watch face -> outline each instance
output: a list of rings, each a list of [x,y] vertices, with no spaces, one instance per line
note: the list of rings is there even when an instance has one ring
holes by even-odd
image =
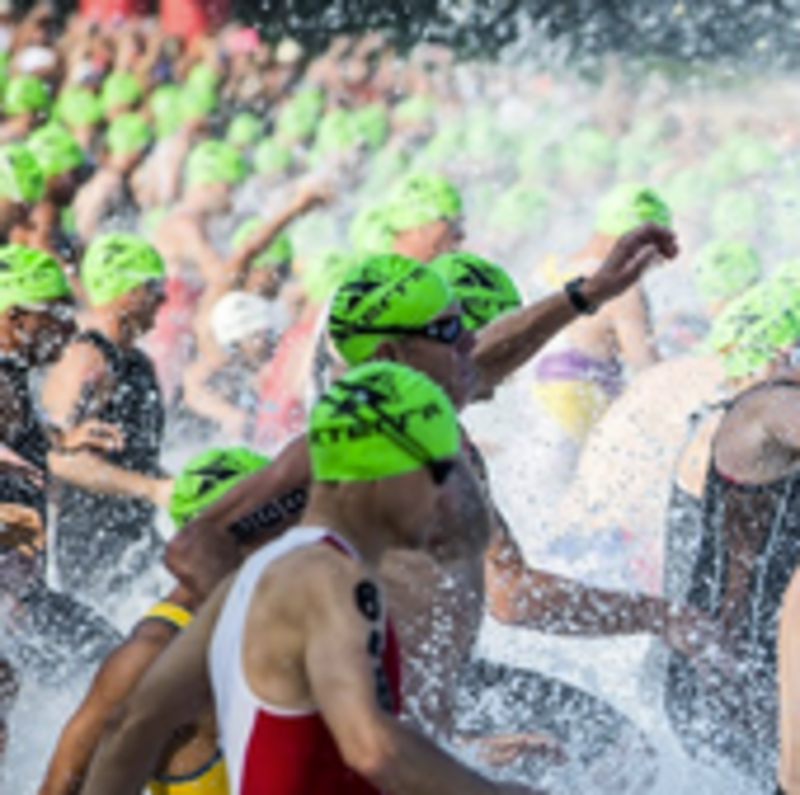
[[[587,315],[591,315],[597,313],[598,307],[590,302],[585,296],[582,291],[582,287],[586,280],[585,277],[579,277],[568,282],[565,286],[565,290],[572,304],[578,313]]]

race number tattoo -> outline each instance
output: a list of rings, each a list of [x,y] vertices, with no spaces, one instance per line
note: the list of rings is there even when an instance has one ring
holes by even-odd
[[[355,599],[356,605],[360,613],[370,622],[375,622],[380,618],[381,610],[380,596],[377,588],[374,583],[367,581],[362,581],[355,587]]]

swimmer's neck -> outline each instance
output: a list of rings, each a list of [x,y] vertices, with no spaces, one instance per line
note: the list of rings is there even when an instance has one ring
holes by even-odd
[[[109,310],[105,308],[94,308],[88,319],[87,327],[96,330],[120,348],[128,350],[133,347],[138,341],[140,335],[135,326],[127,322],[124,314],[113,309]]]
[[[377,568],[385,554],[392,545],[390,535],[385,526],[386,518],[372,507],[373,501],[364,498],[369,496],[369,484],[360,483],[352,484],[348,483],[320,484],[312,485],[308,506],[300,522],[302,526],[319,527],[329,530],[339,536],[351,545],[363,561],[372,567]]]

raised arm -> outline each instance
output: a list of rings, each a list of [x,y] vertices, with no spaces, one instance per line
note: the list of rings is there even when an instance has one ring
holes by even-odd
[[[624,362],[635,372],[639,372],[659,361],[659,355],[654,343],[649,313],[641,285],[635,285],[608,307],[619,351]]]
[[[275,239],[292,221],[327,201],[329,194],[326,188],[314,185],[309,185],[300,189],[289,203],[279,212],[271,218],[266,220],[248,236],[247,240],[228,257],[223,269],[223,278],[226,284],[226,291],[240,287],[246,276],[253,259],[270,246]]]
[[[127,701],[122,705],[107,726],[103,740],[93,760],[81,795],[140,795],[147,781],[155,770],[161,754],[176,731],[194,722],[212,703],[207,660],[208,649],[217,619],[227,594],[230,583],[221,584],[188,627],[183,630],[151,666]]]
[[[551,339],[579,315],[565,293],[561,292],[498,319],[479,334],[473,358],[484,388],[493,388],[526,363]],[[622,237],[597,272],[586,279],[581,291],[591,304],[600,306],[622,294],[637,282],[648,267],[660,258],[673,259],[678,253],[676,238],[671,231],[652,224],[647,224]]]

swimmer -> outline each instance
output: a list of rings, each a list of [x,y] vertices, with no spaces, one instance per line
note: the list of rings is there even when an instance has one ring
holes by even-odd
[[[592,427],[625,386],[625,367],[634,372],[640,372],[658,361],[658,355],[652,343],[648,315],[642,288],[637,285],[600,310],[570,326],[563,336],[563,349],[545,352],[537,361],[534,394],[539,405],[553,418],[573,442],[580,445]],[[591,273],[613,248],[619,237],[644,222],[656,222],[668,228],[672,223],[669,209],[655,192],[642,186],[622,185],[607,196],[601,203],[595,222],[595,234],[582,250],[570,258],[566,266],[549,279],[560,281],[566,275],[572,277],[583,272]],[[582,277],[568,281],[568,289],[576,289]]]
[[[96,238],[82,260],[81,277],[92,310],[84,331],[71,342],[43,385],[42,404],[55,423],[70,427],[95,418],[115,425],[123,438],[119,446],[102,459],[89,452],[60,457],[52,471],[61,481],[81,480],[80,488],[65,483],[59,493],[56,544],[56,560],[63,587],[90,600],[108,599],[155,561],[161,545],[155,525],[156,505],[167,505],[171,483],[162,474],[159,463],[164,421],[163,403],[151,361],[138,344],[151,329],[164,298],[165,265],[154,248],[136,236],[115,233]]]
[[[202,368],[195,362],[184,375],[184,398],[186,407],[192,410],[197,419],[190,424],[192,437],[220,434],[227,439],[252,438],[259,401],[258,381],[260,372],[267,364],[278,340],[288,324],[288,313],[280,307],[258,295],[242,291],[233,291],[224,295],[213,308],[211,315],[211,327],[216,343],[226,356],[216,368]]]
[[[196,695],[211,681],[232,793],[375,793],[389,789],[399,793],[487,793],[523,793],[531,790],[493,784],[464,767],[397,719],[401,700],[400,654],[378,571],[387,550],[421,547],[443,486],[457,465],[459,433],[455,411],[444,393],[423,375],[395,363],[375,363],[354,370],[335,384],[312,412],[309,437],[314,481],[302,523],[282,539],[258,551],[233,581],[218,589],[189,628],[151,669],[107,738],[89,774],[84,795],[137,793],[161,749],[162,723],[151,719],[167,697],[174,707],[189,711]],[[208,662],[185,668],[181,654],[199,645],[208,649]]]
[[[22,226],[28,228],[30,224],[30,214],[33,207],[44,196],[44,177],[41,168],[29,149],[21,144],[8,144],[0,148],[0,245],[6,245],[11,242],[15,227]]]
[[[17,243],[49,252],[61,263],[70,280],[74,293],[82,298],[81,286],[77,276],[77,269],[82,251],[76,237],[67,230],[64,221],[64,214],[71,206],[77,192],[89,173],[85,155],[75,139],[61,127],[52,124],[39,129],[28,138],[26,145],[38,162],[45,180],[44,194],[31,213],[29,224],[15,232],[12,240]]]
[[[700,346],[692,353],[660,362],[635,376],[621,397],[614,402],[587,438],[573,479],[563,500],[556,522],[565,530],[586,537],[618,527],[643,544],[638,551],[650,588],[658,590],[661,558],[669,557],[664,596],[680,603],[685,595],[677,580],[684,580],[678,560],[692,561],[692,538],[700,538],[688,528],[695,527],[699,511],[693,509],[701,500],[707,457],[699,454],[701,436],[707,444],[715,426],[706,419],[715,413],[712,408],[729,395],[720,354],[710,346]],[[758,257],[750,246],[736,242],[717,241],[708,245],[699,253],[694,265],[696,287],[707,308],[708,317],[712,320],[760,277]],[[666,527],[666,547],[662,554],[662,529]],[[673,481],[663,477],[663,472],[674,472]],[[686,544],[687,554],[680,554],[677,548]]]
[[[100,155],[101,166],[87,184],[80,190],[75,203],[75,217],[77,231],[83,241],[91,241],[97,233],[116,231],[131,233],[137,232],[140,209],[132,192],[130,177],[145,157],[152,140],[152,132],[143,118],[136,113],[120,115],[112,121],[105,132],[103,150]]]
[[[495,509],[487,501],[487,485],[476,472],[474,450],[465,438],[466,454],[444,504],[432,546],[436,562],[408,553],[392,555],[383,568],[391,603],[404,622],[406,636],[408,711],[417,724],[448,739],[454,732],[456,682],[475,642],[483,614],[485,565],[491,573],[490,597],[493,613],[508,623],[540,627],[555,621],[554,631],[604,633],[657,631],[679,647],[697,626],[692,616],[671,613],[661,601],[622,594],[601,593],[526,567],[510,533],[501,524],[485,561],[484,555],[494,524]],[[330,328],[340,354],[353,364],[369,352],[408,363],[436,377],[461,406],[471,397],[474,376],[471,332],[457,331],[459,315],[449,306],[450,294],[436,273],[391,256],[369,261],[346,277],[334,300]],[[168,550],[170,563],[197,588],[197,575],[210,578],[239,563],[223,534],[271,537],[273,518],[258,511],[263,496],[307,481],[308,463],[300,439],[290,444],[276,460],[273,471],[248,478],[177,537]],[[396,334],[411,334],[417,327],[431,339],[373,339],[366,332],[370,327],[342,314],[364,290],[366,310],[389,315],[385,322],[373,321],[376,329],[397,329]],[[628,239],[625,257],[640,255],[640,249]],[[447,625],[447,643],[431,643]],[[393,281],[406,284],[404,291],[392,294]],[[190,569],[182,555],[203,563]],[[538,599],[538,589],[547,589],[549,598]],[[204,550],[195,543],[202,531]],[[521,324],[521,318],[512,314],[508,317]],[[673,252],[665,243],[664,253]]]
[[[137,623],[129,637],[111,653],[95,675],[90,690],[63,730],[39,791],[40,795],[70,795],[81,790],[81,784],[102,736],[103,730],[112,713],[131,693],[148,669],[169,644],[191,621],[197,605],[186,589],[178,585]],[[210,714],[188,731],[185,727],[170,745],[169,752],[161,761],[150,785],[151,795],[177,795],[189,791],[198,795],[228,795],[223,763],[217,746],[216,725]],[[268,465],[268,459],[246,448],[229,447],[207,450],[191,459],[175,479],[168,510],[174,526],[178,529],[247,474]]]
[[[235,149],[219,141],[205,141],[192,151],[186,165],[186,187],[182,202],[158,225],[153,242],[166,261],[169,276],[167,302],[159,318],[155,357],[168,402],[172,402],[181,372],[190,359],[193,337],[204,355],[219,359],[219,350],[213,340],[208,322],[210,310],[224,293],[245,281],[252,263],[289,223],[321,202],[326,194],[316,186],[300,190],[289,204],[273,218],[265,221],[249,235],[247,241],[226,259],[220,256],[208,238],[207,225],[214,216],[231,210],[232,190],[245,176],[245,162]]]
[[[36,647],[46,646],[59,631],[57,626],[38,634],[43,622],[57,610],[68,619],[72,641],[97,641],[94,652],[108,650],[101,632],[87,634],[88,623],[67,599],[60,602],[44,585],[44,556],[47,545],[47,487],[52,460],[75,449],[104,450],[119,437],[116,429],[94,420],[64,430],[44,424],[36,408],[29,383],[30,372],[53,362],[75,332],[74,307],[69,285],[56,261],[47,254],[18,246],[10,245],[0,248],[0,259],[5,265],[0,277],[0,387],[3,409],[0,427],[2,450],[0,468],[0,557],[2,564],[0,587],[4,601],[16,606],[17,616],[6,629],[13,654],[27,660],[28,670],[38,677]],[[14,667],[4,658],[0,662],[0,745],[5,745],[6,722],[17,688]]]
[[[0,126],[0,143],[22,142],[37,129],[47,123],[51,108],[51,99],[49,89],[41,79],[32,75],[17,75],[10,79],[4,90],[3,105],[4,121]]]
[[[738,300],[721,316],[728,341],[722,353],[727,379],[733,384],[735,397],[723,403],[716,429],[707,444],[709,466],[703,482],[701,535],[686,595],[687,604],[708,614],[723,634],[725,650],[739,662],[732,672],[717,664],[704,676],[675,656],[670,662],[665,700],[668,714],[686,750],[731,764],[753,778],[759,792],[773,791],[777,741],[777,625],[781,600],[800,559],[796,514],[798,454],[796,390],[799,382],[795,351],[800,336],[800,294],[785,283],[766,282]]]

